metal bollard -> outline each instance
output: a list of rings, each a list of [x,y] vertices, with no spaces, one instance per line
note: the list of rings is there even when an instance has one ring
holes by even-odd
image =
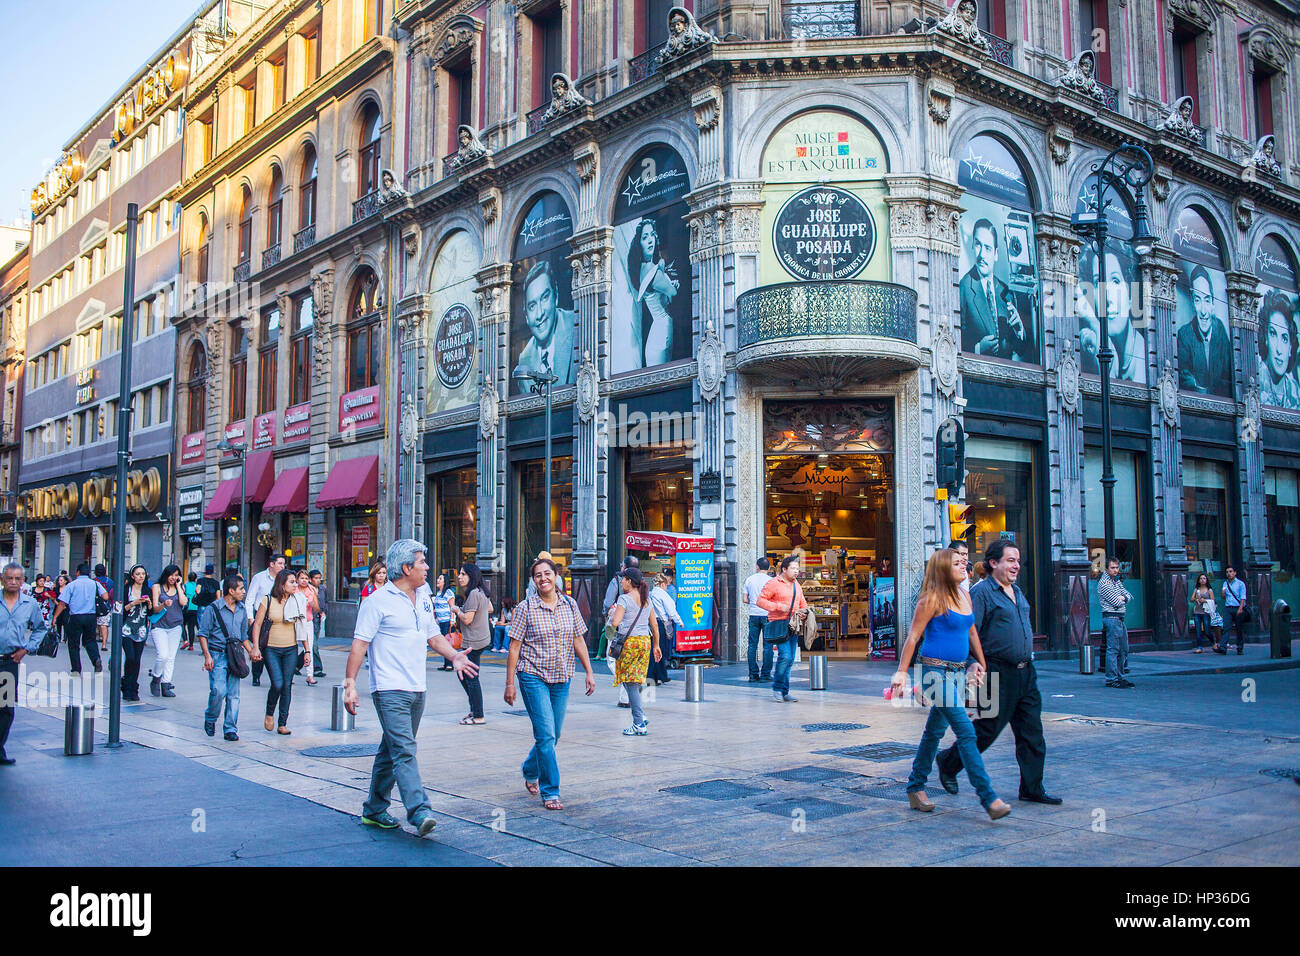
[[[701,702],[703,685],[704,665],[696,663],[687,663],[685,667],[684,692],[684,702]]]
[[[1096,668],[1096,649],[1093,645],[1084,643],[1080,646],[1079,653],[1079,669],[1081,674],[1089,675],[1094,673]]]
[[[94,748],[94,728],[95,710],[94,705],[70,704],[65,706],[65,735],[64,750],[65,756],[91,755]]]
[[[810,655],[810,690],[815,691],[826,691],[828,682],[828,660],[824,654]]]
[[[1270,658],[1275,659],[1291,656],[1291,622],[1292,612],[1286,601],[1279,599],[1274,602],[1271,612],[1270,626]]]
[[[332,701],[331,730],[345,732],[355,730],[355,716],[347,710],[344,704],[345,686],[336,684],[333,688]]]

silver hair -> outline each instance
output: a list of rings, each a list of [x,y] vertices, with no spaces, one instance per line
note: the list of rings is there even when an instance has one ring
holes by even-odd
[[[23,573],[25,580],[25,570],[21,564],[12,561],[6,564],[5,564],[2,570],[0,570],[0,575],[7,573],[11,570],[17,570]]]
[[[415,539],[397,539],[389,546],[385,557],[389,580],[395,581],[403,576],[403,567],[407,565],[415,565],[418,553],[428,555],[428,547]]]

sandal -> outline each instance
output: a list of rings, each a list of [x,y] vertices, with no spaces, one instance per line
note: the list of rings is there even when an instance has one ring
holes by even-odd
[[[1202,654],[1203,652],[1203,648],[1197,647],[1194,652],[1194,653],[1198,654]]]
[[[480,725],[485,723],[485,718],[475,718],[471,715],[467,715],[458,722],[461,725]]]
[[[564,810],[563,806],[561,802],[558,798],[551,798],[543,801],[543,806],[549,810]]]
[[[533,795],[537,795],[540,793],[539,782],[535,780],[531,781],[525,779],[525,787],[528,792]]]
[[[317,685],[318,681],[311,677],[307,677],[305,682],[309,686]]]

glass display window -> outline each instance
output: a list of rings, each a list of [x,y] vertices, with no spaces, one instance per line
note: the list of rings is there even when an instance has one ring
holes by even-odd
[[[476,561],[477,541],[476,521],[477,505],[477,470],[472,466],[440,475],[435,482],[437,502],[435,538],[437,550],[433,556],[433,574],[446,571],[449,580],[454,580],[456,571],[463,563]]]
[[[542,458],[521,462],[517,465],[516,479],[518,483],[516,530],[516,597],[521,600],[526,591],[528,571],[532,562],[545,547],[545,530],[549,512],[551,539],[549,549],[565,580],[566,591],[571,592],[571,562],[573,542],[572,456],[558,456],[552,459],[552,479],[548,496],[545,484],[545,467]]]
[[[1272,598],[1285,600],[1292,611],[1294,621],[1300,614],[1300,510],[1300,471],[1280,468],[1266,468],[1265,475],[1266,512],[1269,536],[1269,550],[1272,561]]]
[[[1139,487],[1139,455],[1134,451],[1114,450],[1112,458],[1113,470],[1116,477],[1114,489],[1115,550],[1120,562],[1120,572],[1124,585],[1133,596],[1125,621],[1130,628],[1147,627],[1146,594],[1141,526],[1144,515],[1144,500]],[[1105,547],[1103,496],[1101,481],[1103,466],[1101,449],[1089,447],[1085,452],[1085,510],[1087,546],[1092,565],[1091,578],[1095,583],[1104,572],[1106,560]],[[1101,630],[1101,610],[1096,588],[1090,589],[1090,630]]]
[[[1199,572],[1207,573],[1216,592],[1225,577],[1225,569],[1231,560],[1228,545],[1228,467],[1225,463],[1186,457],[1183,462],[1183,506],[1185,545],[1189,562],[1189,594]]]
[[[375,509],[358,509],[340,513],[337,520],[338,535],[337,544],[338,549],[337,562],[338,574],[336,599],[346,601],[359,600],[361,590],[366,585],[370,566],[377,556],[382,555],[377,532],[377,514]]]
[[[973,529],[967,540],[973,561],[982,560],[983,553],[993,540],[1003,539],[1015,545],[1020,552],[1021,568],[1018,583],[1031,606],[1035,633],[1044,632],[1042,602],[1038,595],[1040,569],[1036,567],[1039,541],[1037,489],[1037,462],[1039,442],[970,436],[966,440],[966,461],[965,502],[972,510]]]

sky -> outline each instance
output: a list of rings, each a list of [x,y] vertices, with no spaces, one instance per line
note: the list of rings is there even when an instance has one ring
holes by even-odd
[[[0,223],[30,222],[30,191],[47,172],[67,142],[183,23],[191,19],[200,6],[200,0],[0,0],[0,89],[5,91],[4,123],[0,128]]]

